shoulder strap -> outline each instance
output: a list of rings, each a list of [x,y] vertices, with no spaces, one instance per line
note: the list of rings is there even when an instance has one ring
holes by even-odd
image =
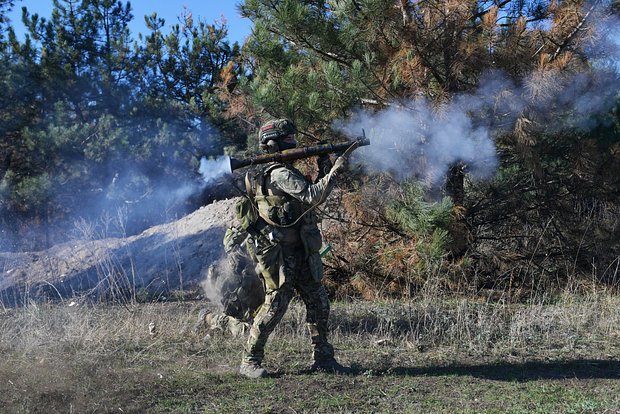
[[[246,193],[248,197],[249,197],[252,201],[255,195],[255,191],[254,187],[253,182],[254,181],[250,175],[250,172],[246,172],[245,179],[245,183]]]

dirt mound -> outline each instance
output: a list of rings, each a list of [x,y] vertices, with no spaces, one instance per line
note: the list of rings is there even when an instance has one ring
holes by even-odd
[[[208,266],[223,255],[222,239],[226,229],[234,220],[235,198],[212,203],[176,221],[150,228],[138,235],[126,238],[111,238],[91,241],[77,240],[67,242],[44,251],[21,253],[0,253],[0,301],[5,305],[20,304],[30,300],[64,299],[78,295],[96,297],[119,295],[164,293],[173,290],[195,287],[203,279]]]

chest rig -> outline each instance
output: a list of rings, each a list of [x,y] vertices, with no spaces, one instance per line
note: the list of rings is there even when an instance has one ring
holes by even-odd
[[[275,170],[282,167],[293,168],[280,163],[275,163],[267,167],[257,176],[252,177],[247,173],[245,179],[246,190],[250,198],[254,200],[257,208],[259,217],[268,224],[275,227],[281,227],[296,228],[299,224],[299,219],[303,213],[303,206],[301,202],[288,194],[269,184],[271,173]],[[293,169],[296,172],[300,174],[297,170]]]

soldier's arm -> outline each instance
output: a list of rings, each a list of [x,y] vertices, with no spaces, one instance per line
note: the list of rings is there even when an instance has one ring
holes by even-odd
[[[333,187],[333,174],[328,174],[313,184],[308,182],[303,176],[295,172],[285,168],[278,168],[271,173],[271,179],[273,184],[279,189],[306,204],[315,204],[324,201]]]

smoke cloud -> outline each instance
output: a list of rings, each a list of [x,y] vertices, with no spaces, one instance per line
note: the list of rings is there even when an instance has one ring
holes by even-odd
[[[227,278],[233,271],[229,261],[223,257],[211,264],[203,276],[203,280],[200,284],[209,302],[213,304],[221,311],[223,310],[222,301],[223,298],[222,293],[222,288]],[[223,275],[225,277],[219,277]]]
[[[152,226],[176,219],[215,199],[224,197],[232,190],[217,179],[226,175],[226,162],[229,158],[223,156],[213,160],[202,159],[199,165],[191,164],[189,157],[180,156],[177,148],[157,140],[157,134],[188,136],[187,132],[173,125],[167,125],[152,130],[153,140],[159,144],[151,159],[137,160],[112,154],[104,162],[86,161],[82,155],[64,154],[63,167],[70,171],[81,171],[82,175],[74,174],[68,178],[59,174],[51,177],[45,182],[49,185],[47,202],[62,211],[44,220],[35,221],[21,218],[13,213],[0,202],[0,251],[23,251],[44,249],[69,238],[84,239],[114,237],[125,237],[136,234]],[[195,132],[191,138],[202,148],[209,148],[209,143],[216,140],[215,132],[211,130],[204,132]],[[135,124],[128,125],[122,132],[130,134],[143,123],[149,123],[149,119],[138,119]],[[81,181],[82,176],[92,177],[91,182]],[[79,205],[66,201],[79,199]]]
[[[465,109],[456,102],[437,109],[433,108],[427,101],[421,99],[411,102],[405,106],[393,106],[378,112],[357,111],[349,120],[335,124],[335,129],[347,135],[359,135],[363,129],[371,139],[371,147],[366,150],[357,150],[355,159],[372,171],[390,172],[398,181],[416,177],[432,186],[439,185],[449,167],[458,162],[466,163],[471,172],[480,178],[489,178],[497,167],[497,156],[488,125],[477,125],[468,115]]]
[[[615,105],[619,82],[617,68],[602,64],[586,73],[566,74],[559,70],[538,70],[525,77],[517,84],[499,72],[489,72],[481,80],[480,87],[475,93],[457,95],[448,103],[434,105],[423,98],[399,104],[393,104],[380,111],[358,110],[350,118],[336,122],[332,128],[348,136],[359,136],[363,129],[371,140],[371,146],[360,149],[354,153],[354,159],[372,172],[389,172],[396,180],[417,179],[434,188],[441,185],[449,168],[461,162],[474,180],[485,180],[493,177],[499,166],[499,155],[496,143],[502,135],[514,133],[520,119],[526,119],[529,127],[528,133],[533,136],[564,131],[589,131],[604,122],[603,116]]]
[[[480,80],[476,92],[454,96],[450,102],[438,106],[423,99],[394,103],[381,111],[359,109],[348,119],[338,121],[333,125],[334,129],[349,136],[358,136],[363,128],[371,139],[371,146],[361,148],[354,153],[354,159],[360,162],[370,171],[390,172],[397,180],[412,179],[424,180],[431,187],[440,185],[448,169],[455,163],[463,163],[474,179],[490,179],[499,166],[499,154],[496,145],[504,135],[516,133],[525,124],[518,121],[526,121],[530,144],[535,145],[537,136],[564,132],[586,132],[612,121],[605,117],[616,104],[620,83],[620,19],[609,15],[599,8],[592,7],[584,11],[588,14],[587,25],[588,37],[583,40],[581,52],[588,58],[588,64],[575,71],[568,67],[554,67],[549,63],[547,68],[536,69],[520,79],[512,79],[498,71],[488,71]]]
[[[228,174],[231,174],[230,157],[223,155],[213,159],[201,158],[200,163],[199,171],[202,177],[205,184],[213,182],[223,177]]]

